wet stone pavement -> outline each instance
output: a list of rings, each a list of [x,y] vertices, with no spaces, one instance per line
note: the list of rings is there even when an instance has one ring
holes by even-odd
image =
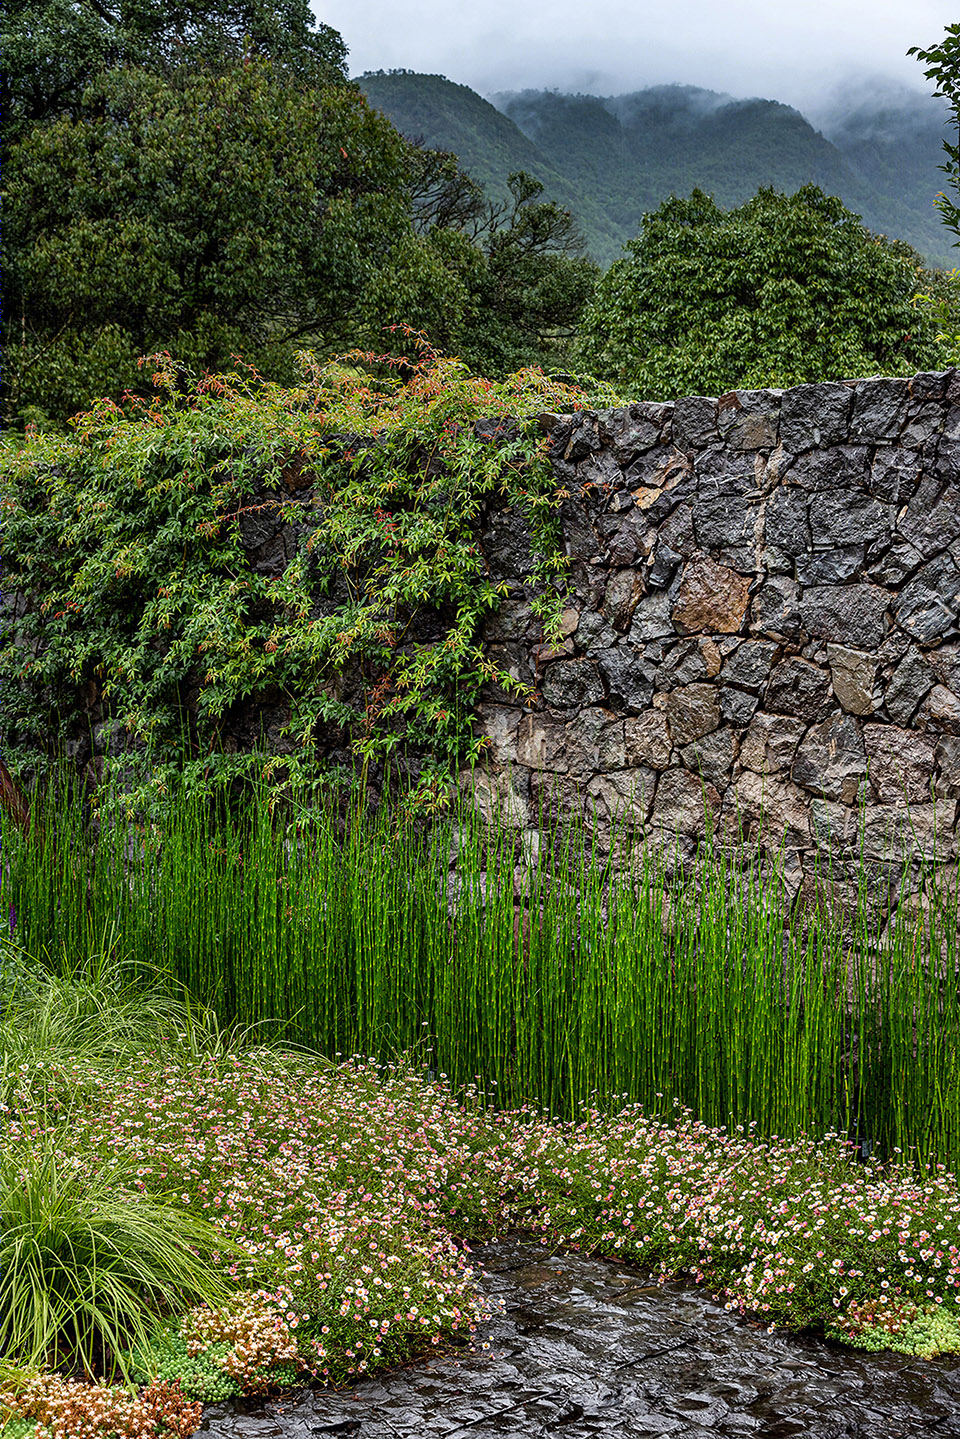
[[[901,1355],[867,1355],[809,1339],[774,1335],[725,1311],[702,1291],[677,1284],[660,1287],[627,1267],[566,1254],[551,1256],[535,1244],[506,1241],[476,1250],[474,1260],[487,1273],[484,1286],[495,1312],[481,1336],[491,1348],[441,1354],[339,1393],[304,1390],[277,1400],[244,1400],[207,1407],[200,1432],[212,1439],[314,1439],[314,1435],[351,1439],[542,1439],[633,1438],[668,1435],[683,1439],[753,1436],[757,1439],[897,1439],[902,1436],[960,1439],[960,1355],[926,1362]]]

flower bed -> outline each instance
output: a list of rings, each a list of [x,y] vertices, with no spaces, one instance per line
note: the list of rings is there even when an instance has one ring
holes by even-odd
[[[185,1403],[301,1382],[342,1383],[450,1339],[472,1335],[484,1311],[470,1263],[469,1242],[514,1228],[539,1234],[545,1246],[573,1245],[667,1275],[686,1274],[723,1296],[728,1307],[791,1328],[817,1326],[845,1342],[926,1354],[960,1347],[960,1194],[952,1174],[854,1164],[840,1139],[782,1141],[709,1129],[678,1107],[659,1119],[630,1108],[611,1116],[588,1109],[576,1123],[550,1122],[532,1109],[498,1114],[475,1092],[460,1096],[409,1068],[358,1060],[338,1066],[263,1053],[172,1064],[147,1055],[113,1073],[93,1073],[79,1063],[25,1083],[9,1108],[7,1142],[30,1148],[60,1105],[63,1160],[94,1175],[109,1162],[134,1160],[134,1186],[211,1222],[224,1239],[220,1262],[237,1292],[225,1305],[195,1307],[160,1323],[153,1355],[139,1357],[140,1379],[169,1394],[179,1384]],[[7,1394],[13,1413],[37,1420],[36,1439],[47,1436],[34,1385],[30,1406]],[[90,1434],[179,1433],[158,1419],[153,1429],[91,1428]],[[103,1407],[103,1389],[91,1389],[91,1403]]]

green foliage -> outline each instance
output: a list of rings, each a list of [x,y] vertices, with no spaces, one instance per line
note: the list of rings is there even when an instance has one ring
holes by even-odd
[[[404,319],[437,326],[463,308],[462,284],[412,227],[406,188],[405,147],[396,132],[349,86],[299,86],[278,63],[250,57],[219,71],[179,67],[170,76],[132,67],[105,72],[86,88],[75,113],[31,128],[12,150],[6,167],[6,406],[9,417],[58,422],[99,397],[137,385],[137,356],[164,346],[198,370],[222,368],[237,350],[280,381],[295,378],[294,352],[306,336],[323,349],[378,342],[382,325]]]
[[[480,206],[475,213],[472,240],[468,237],[466,220],[456,232],[451,225],[438,225],[430,232],[433,246],[450,269],[459,276],[467,299],[465,311],[457,327],[443,332],[467,364],[480,373],[503,375],[533,364],[564,363],[584,309],[599,276],[597,265],[582,255],[583,242],[569,212],[542,198],[544,186],[522,171],[508,176],[509,201],[502,205]]]
[[[357,355],[322,366],[307,360],[305,382],[290,391],[236,374],[193,384],[167,359],[156,373],[159,393],[153,401],[102,402],[78,420],[71,440],[36,434],[6,455],[7,582],[26,596],[24,612],[5,633],[0,668],[9,685],[3,716],[8,757],[35,764],[48,746],[85,736],[96,708],[104,705],[118,748],[127,747],[128,780],[149,778],[161,793],[175,777],[201,787],[231,773],[259,771],[264,758],[231,753],[241,704],[281,710],[284,741],[263,772],[305,782],[316,777],[315,749],[321,725],[346,728],[359,758],[383,760],[397,750],[427,751],[445,770],[479,752],[470,719],[478,686],[494,674],[478,643],[478,626],[501,601],[477,544],[476,523],[483,505],[499,496],[528,514],[534,531],[543,616],[559,614],[562,561],[555,534],[556,488],[535,416],[544,408],[573,409],[587,402],[583,393],[527,370],[498,385],[471,376],[460,362],[442,359],[418,336],[416,353],[406,361]],[[243,548],[243,524],[272,514],[302,526],[299,549],[278,579],[254,571]],[[511,425],[476,432],[478,418],[515,415]],[[306,484],[313,488],[310,504],[295,497]]]
[[[927,49],[912,46],[907,53],[915,56],[926,65],[925,76],[936,84],[935,94],[945,99],[950,106],[952,122],[958,132],[957,143],[944,138],[943,149],[947,158],[941,169],[947,175],[949,187],[957,198],[941,192],[936,202],[944,223],[958,238],[953,242],[955,247],[960,245],[960,132],[960,22],[946,26],[944,37],[940,43]]]
[[[106,1164],[69,1155],[64,1130],[55,1126],[36,1138],[8,1142],[0,1158],[0,1202],[3,1211],[0,1238],[0,1348],[14,1363],[64,1363],[94,1374],[117,1367],[127,1376],[130,1368],[123,1352],[129,1346],[148,1347],[158,1308],[193,1299],[220,1301],[228,1289],[212,1256],[231,1247],[208,1223],[161,1196],[148,1197],[137,1191],[135,1162],[117,1159]]]
[[[925,292],[915,296],[915,303],[930,324],[936,327],[935,342],[938,349],[937,368],[960,365],[960,270],[954,269],[949,271],[930,271],[924,278]]]
[[[920,284],[920,259],[907,247],[872,235],[837,200],[808,185],[789,198],[766,189],[738,209],[726,212],[698,190],[686,199],[671,199],[644,220],[642,233],[601,281],[583,321],[583,363],[630,386],[633,392],[655,398],[850,377],[866,374],[912,372],[936,358],[932,327],[911,305]]]
[[[72,1059],[82,1061],[95,1084],[96,1077],[146,1050],[163,1051],[175,1046],[195,1053],[217,1049],[221,1036],[207,1013],[184,997],[178,999],[169,983],[164,987],[155,973],[148,983],[143,970],[118,957],[114,935],[81,957],[67,950],[67,940],[62,940],[59,954],[32,961],[10,941],[1,942],[0,990],[0,1102],[12,1107],[39,1075],[46,1076]]]
[[[346,48],[336,31],[315,21],[306,0],[178,0],[172,5],[153,0],[122,0],[110,5],[73,0],[12,0],[4,6],[2,33],[4,52],[2,94],[5,145],[15,142],[31,125],[65,116],[76,118],[82,111],[85,92],[92,79],[105,71],[123,67],[169,75],[179,69],[226,68],[249,55],[273,59],[293,76],[315,84],[346,82]]]
[[[168,1325],[153,1337],[151,1354],[147,1362],[138,1361],[132,1375],[138,1383],[146,1383],[154,1376],[163,1382],[178,1382],[186,1397],[206,1403],[216,1403],[241,1394],[241,1387],[218,1362],[226,1351],[226,1345],[212,1352],[207,1348],[196,1354],[190,1354],[187,1343],[175,1325]],[[296,1371],[287,1382],[294,1383]]]

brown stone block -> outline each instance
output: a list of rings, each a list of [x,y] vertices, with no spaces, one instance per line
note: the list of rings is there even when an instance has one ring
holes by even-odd
[[[702,552],[691,558],[685,566],[672,608],[672,617],[675,625],[685,633],[700,632],[726,634],[739,632],[746,612],[749,592],[749,581],[735,571],[715,562]]]

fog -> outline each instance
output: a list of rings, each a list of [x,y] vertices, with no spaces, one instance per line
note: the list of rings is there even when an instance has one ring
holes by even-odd
[[[443,75],[485,94],[530,88],[612,95],[659,84],[682,83],[737,95],[778,99],[806,111],[842,110],[844,93],[870,90],[875,78],[895,82],[921,92],[930,88],[918,61],[904,54],[911,45],[927,47],[941,40],[945,26],[956,21],[956,0],[833,0],[816,7],[790,0],[778,5],[767,0],[678,0],[673,4],[618,0],[555,0],[517,5],[514,0],[485,0],[473,6],[449,0],[313,0],[317,17],[339,30],[350,49],[351,74],[371,69],[404,68]]]

